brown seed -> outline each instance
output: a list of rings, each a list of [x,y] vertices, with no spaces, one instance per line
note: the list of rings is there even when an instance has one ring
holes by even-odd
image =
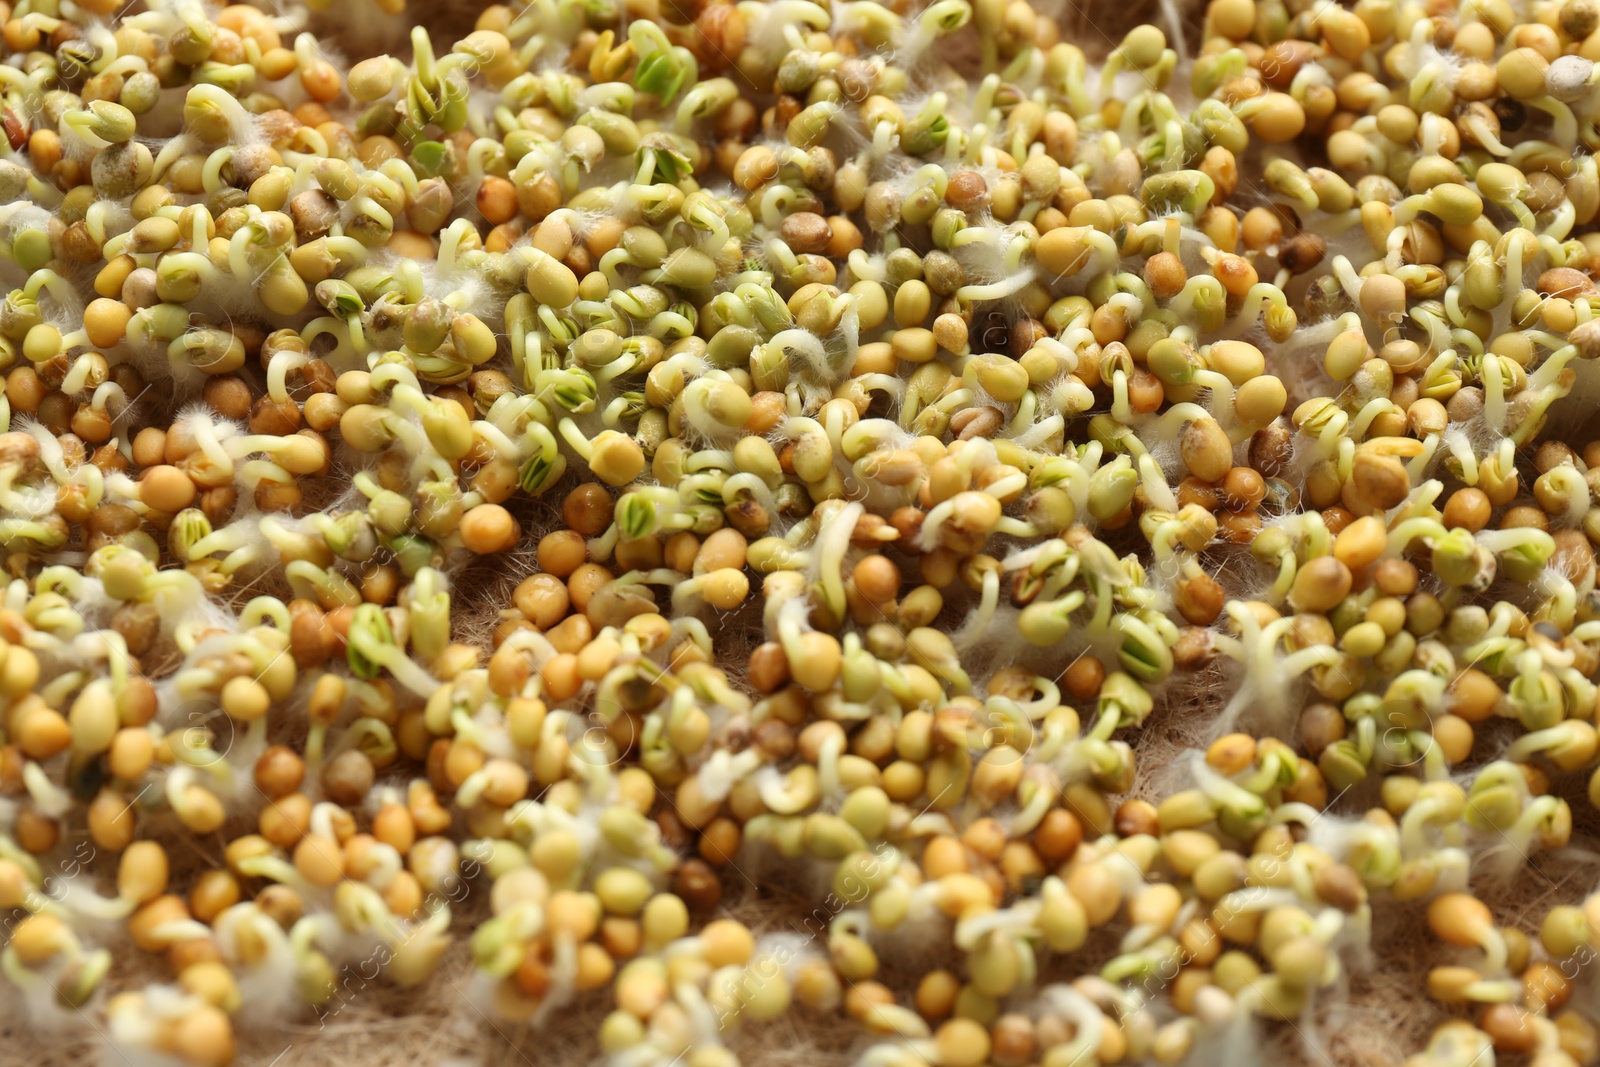
[[[746,38],[746,21],[742,12],[732,3],[709,3],[693,21],[697,34],[692,46],[701,61],[702,69],[714,72],[726,70],[743,51]]]
[[[1144,278],[1158,298],[1166,299],[1177,295],[1184,287],[1187,281],[1187,272],[1178,256],[1172,253],[1163,251],[1151,257],[1146,263],[1144,270]]]
[[[206,379],[204,396],[206,404],[225,419],[243,419],[250,411],[250,386],[246,386],[245,379],[238,378],[237,374],[219,374],[214,378]]]
[[[1082,842],[1083,830],[1080,821],[1070,812],[1061,808],[1053,808],[1043,819],[1034,834],[1034,847],[1042,858],[1051,863],[1059,863],[1071,857]]]
[[[1039,320],[1025,317],[1016,321],[1009,330],[1009,343],[1011,352],[1014,358],[1021,359],[1039,342],[1051,336],[1050,330]]]
[[[257,144],[237,148],[225,166],[231,169],[235,183],[241,188],[246,188],[266,174],[271,167],[282,164],[282,155],[267,145]]]
[[[1572,992],[1572,984],[1557,966],[1547,961],[1536,961],[1529,966],[1522,976],[1525,1003],[1532,1008],[1546,1012],[1556,1011],[1565,1005]]]
[[[1249,544],[1258,536],[1262,527],[1261,515],[1253,511],[1229,511],[1223,513],[1218,519],[1218,532],[1222,539],[1229,544]]]
[[[1211,660],[1214,649],[1211,631],[1206,627],[1191,626],[1181,629],[1178,642],[1172,648],[1174,663],[1178,669],[1188,671],[1198,670]]]
[[[1177,499],[1180,507],[1196,505],[1209,511],[1215,511],[1221,504],[1219,495],[1215,487],[1193,476],[1183,478],[1177,488]]]
[[[1403,464],[1397,457],[1376,455],[1368,452],[1358,452],[1354,459],[1352,469],[1352,480],[1356,489],[1367,502],[1376,507],[1386,510],[1400,504],[1411,491],[1410,478]]]
[[[1280,246],[1279,255],[1280,265],[1294,274],[1302,274],[1316,267],[1322,260],[1326,252],[1326,241],[1315,233],[1299,233]]]
[[[996,1020],[991,1028],[993,1044],[991,1058],[996,1067],[1021,1067],[1034,1061],[1034,1053],[1038,1045],[1033,1021],[1023,1014],[1007,1013]]]
[[[1124,837],[1143,835],[1159,836],[1160,828],[1155,807],[1147,801],[1130,799],[1122,802],[1118,807],[1114,817],[1114,826],[1118,835]]]
[[[1202,418],[1189,423],[1181,435],[1179,444],[1180,454],[1188,470],[1203,481],[1215,483],[1222,480],[1232,466],[1232,446],[1227,436],[1215,420]]]
[[[1266,50],[1259,62],[1262,78],[1273,88],[1288,89],[1301,69],[1312,59],[1317,47],[1308,42],[1297,40],[1283,40],[1274,43]]]
[[[1478,532],[1486,527],[1492,515],[1492,506],[1483,491],[1472,486],[1455,491],[1447,502],[1443,511],[1442,521],[1448,528],[1463,528],[1473,532]]]
[[[1299,725],[1300,744],[1312,758],[1317,758],[1330,745],[1344,738],[1347,732],[1347,723],[1339,709],[1330,704],[1320,702],[1309,705],[1301,715]]]
[[[1503,1053],[1530,1053],[1538,1045],[1539,1033],[1532,1015],[1523,1008],[1510,1004],[1501,1003],[1491,1005],[1484,1010],[1479,1026],[1493,1041],[1495,1049]]]
[[[339,205],[335,199],[320,189],[312,189],[295,196],[287,206],[288,213],[294,222],[298,244],[304,244],[327,235],[339,217]]]
[[[1560,8],[1559,21],[1562,31],[1574,40],[1581,41],[1592,33],[1600,24],[1600,6],[1589,0],[1567,0]]]
[[[1367,892],[1356,872],[1344,864],[1337,863],[1318,867],[1313,874],[1313,885],[1319,898],[1342,911],[1353,912],[1366,900]]]
[[[614,508],[614,501],[609,491],[598,482],[588,482],[574,488],[562,502],[563,517],[568,528],[588,537],[597,537],[610,526]]]
[[[303,423],[300,409],[291,399],[280,403],[267,396],[262,396],[251,409],[249,422],[252,433],[279,436],[288,436],[298,431]]]
[[[56,820],[30,807],[24,807],[17,810],[13,830],[18,844],[26,851],[36,855],[46,853],[56,846],[60,838],[60,825]],[[133,817],[118,818],[116,809],[112,809],[103,814],[91,807],[91,831],[96,843],[113,850],[125,848],[131,841],[134,830]],[[101,794],[121,804],[120,795],[108,791]]]
[[[780,227],[780,236],[796,254],[816,254],[824,251],[832,237],[832,230],[826,218],[820,214],[801,210],[784,218]]]
[[[1175,595],[1176,605],[1185,620],[1195,625],[1205,626],[1217,621],[1226,600],[1226,595],[1221,585],[1208,574],[1200,574],[1179,579]]]
[[[972,170],[964,170],[951,175],[946,188],[945,199],[951,206],[963,211],[978,211],[987,206],[990,196],[988,185],[982,174]]]
[[[276,800],[298,789],[304,777],[304,762],[294,750],[284,745],[275,745],[265,750],[254,765],[254,777],[256,784],[269,799]]]
[[[692,912],[703,913],[712,911],[722,899],[723,889],[720,878],[712,867],[700,859],[688,859],[680,866],[674,880],[674,892],[683,899]]]
[[[1229,508],[1237,510],[1250,510],[1260,505],[1265,496],[1265,484],[1261,475],[1256,471],[1248,467],[1236,467],[1227,472],[1223,482],[1224,498]]]
[[[1593,281],[1588,274],[1570,267],[1559,267],[1546,270],[1539,276],[1536,287],[1541,295],[1571,299],[1592,294],[1596,290]]]
[[[323,786],[330,799],[341,805],[352,807],[362,802],[372,787],[374,776],[374,768],[369,758],[362,752],[352,749],[341,753],[329,762],[322,774]]]
[[[27,125],[16,112],[9,108],[3,108],[3,128],[9,144],[13,151],[21,151],[27,141]]]

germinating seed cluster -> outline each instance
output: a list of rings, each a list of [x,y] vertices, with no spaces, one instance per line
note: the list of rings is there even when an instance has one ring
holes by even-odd
[[[448,953],[470,954],[484,1012],[514,1022],[603,1003],[598,1047],[611,1067],[734,1067],[731,1031],[844,1015],[871,1067],[1175,1064],[1290,1020],[1303,1030],[1370,956],[1374,913],[1427,915],[1427,993],[1454,1013],[1410,1067],[1594,1064],[1600,1024],[1569,1006],[1578,962],[1600,950],[1600,894],[1551,907],[1534,935],[1503,924],[1472,889],[1570,843],[1575,805],[1598,804],[1600,441],[1581,442],[1599,393],[1600,8],[1594,0],[1211,1],[1196,55],[1143,24],[1097,65],[1024,1],[546,0],[488,7],[447,51],[426,32],[345,68],[308,30],[338,13],[164,0],[24,0],[1,6],[1,412],[0,795],[1,996],[93,1028],[117,1051],[203,1067],[232,1062],[237,1032],[314,1018],[352,964],[403,987],[425,982]],[[1137,734],[1204,685],[1230,695],[1154,801],[1132,799]],[[718,916],[746,869],[818,906],[806,933]],[[483,572],[531,573],[504,602],[484,605]],[[524,535],[542,497],[560,507],[558,529]],[[469,610],[499,620],[477,645],[457,624]],[[939,59],[970,46],[976,81]],[[347,18],[403,22],[392,3]],[[180,839],[212,861],[190,874]]]

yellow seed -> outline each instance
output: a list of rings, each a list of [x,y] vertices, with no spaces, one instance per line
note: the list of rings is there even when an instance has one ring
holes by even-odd
[[[1232,467],[1232,446],[1226,434],[1212,418],[1201,418],[1189,423],[1180,436],[1179,445],[1180,454],[1188,470],[1203,481],[1219,483]]]
[[[64,947],[70,935],[63,923],[52,915],[37,914],[28,916],[18,923],[12,935],[10,946],[25,965],[36,965],[44,962]]]
[[[958,1018],[947,1021],[935,1032],[936,1067],[978,1067],[988,1061],[991,1048],[991,1042],[988,1030],[981,1024],[973,1019]]]
[[[741,965],[749,961],[754,952],[754,939],[749,930],[742,924],[732,920],[715,920],[702,931],[701,938],[705,946],[705,959],[714,966]]]
[[[238,676],[231,679],[224,685],[221,695],[221,704],[228,715],[241,721],[253,721],[267,714],[272,699],[264,686],[252,678]]]
[[[168,879],[168,861],[162,845],[152,841],[136,841],[123,852],[119,863],[118,880],[118,892],[122,898],[138,903],[145,903],[158,897],[166,890]]]

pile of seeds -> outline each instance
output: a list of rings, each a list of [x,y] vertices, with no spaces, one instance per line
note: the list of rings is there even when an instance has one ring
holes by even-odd
[[[1600,7],[1595,2],[1211,0],[1196,40],[1142,24],[1093,62],[1025,1],[549,0],[487,7],[452,44],[413,28],[403,53],[342,62],[307,31],[321,15],[172,0],[2,2],[0,539],[0,889],[3,996],[143,1062],[221,1067],[244,1031],[315,1018],[351,969],[401,988],[425,983],[449,953],[470,957],[485,1014],[538,1027],[580,1005],[605,1005],[597,1046],[611,1067],[734,1067],[728,1035],[788,1018],[852,1028],[871,1067],[1177,1064],[1285,1026],[1301,1035],[1372,959],[1374,919],[1409,913],[1430,929],[1425,990],[1452,1016],[1408,1065],[1454,1067],[1512,1055],[1559,1067],[1600,1059],[1600,1019],[1568,1006],[1600,944],[1600,899],[1576,885],[1527,928],[1479,899],[1545,854],[1585,857],[1573,830],[1600,801],[1600,598],[1596,594],[1600,268]],[[1138,767],[1132,740],[1218,677],[1200,745],[1161,768]],[[718,909],[745,866],[814,907],[806,928],[739,923]],[[975,74],[939,57],[976,47]]]

